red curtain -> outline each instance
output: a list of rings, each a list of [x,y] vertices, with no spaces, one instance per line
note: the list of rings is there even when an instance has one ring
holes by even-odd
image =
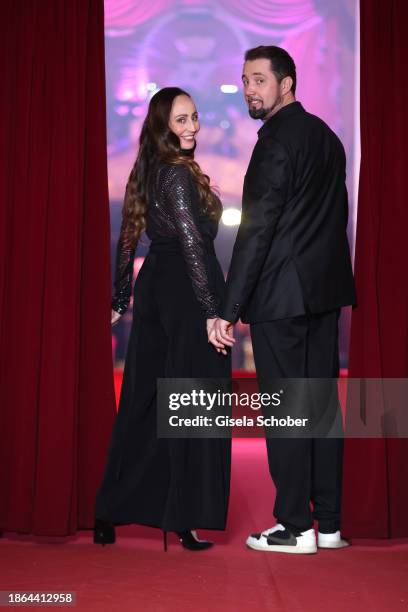
[[[66,535],[92,525],[95,492],[101,477],[109,437],[115,413],[111,352],[110,317],[110,238],[107,178],[104,61],[104,29],[103,0],[5,0],[2,4],[1,66],[2,92],[0,103],[1,140],[0,171],[1,216],[0,257],[1,408],[0,417],[0,530],[44,535]]]
[[[358,305],[352,316],[349,373],[350,377],[373,377],[404,378],[408,376],[408,283],[407,276],[408,256],[407,239],[408,217],[408,189],[407,178],[408,156],[408,88],[405,74],[408,61],[408,39],[406,29],[408,21],[408,6],[405,0],[361,0],[361,162],[355,263]],[[368,440],[346,440],[343,507],[343,532],[359,537],[395,537],[408,536],[408,439],[382,439]]]

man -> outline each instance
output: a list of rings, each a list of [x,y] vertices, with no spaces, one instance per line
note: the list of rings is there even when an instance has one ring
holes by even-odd
[[[294,61],[284,49],[273,46],[261,46],[246,52],[242,79],[250,116],[263,121],[244,181],[242,215],[227,281],[227,294],[209,338],[218,350],[233,345],[232,326],[238,319],[250,323],[256,370],[259,378],[336,378],[339,372],[338,345],[338,318],[341,307],[355,303],[355,292],[346,230],[348,214],[344,149],[336,135],[322,120],[306,112],[300,103],[295,100],[296,72]],[[248,537],[247,545],[257,550],[308,554],[316,552],[317,547],[342,548],[348,544],[340,536],[340,507],[343,446],[341,438],[315,438],[267,438],[269,469],[276,488],[275,514],[276,526]],[[316,519],[319,527],[317,546],[313,523]]]

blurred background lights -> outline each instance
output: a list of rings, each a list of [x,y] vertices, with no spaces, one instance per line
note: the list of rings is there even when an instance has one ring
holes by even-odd
[[[121,116],[125,116],[128,115],[129,111],[129,106],[125,104],[121,104],[123,105],[117,105],[115,108],[116,113]]]
[[[237,226],[240,224],[241,218],[241,211],[237,208],[233,207],[229,207],[231,208],[225,208],[222,215],[222,221],[224,225],[229,226]]]
[[[236,85],[230,84],[224,84],[220,86],[221,91],[224,93],[232,93],[230,94],[236,93],[238,92],[238,88]]]
[[[124,89],[121,94],[120,97],[121,100],[126,101],[131,100],[134,96],[134,91],[130,89]]]

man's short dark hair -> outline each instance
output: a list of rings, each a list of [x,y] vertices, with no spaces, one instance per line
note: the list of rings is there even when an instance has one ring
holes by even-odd
[[[269,59],[271,66],[271,70],[275,75],[279,83],[287,76],[291,77],[293,81],[291,90],[295,95],[296,87],[296,67],[293,59],[286,50],[277,46],[259,46],[254,48],[247,50],[245,54],[245,61],[250,61],[258,59]]]

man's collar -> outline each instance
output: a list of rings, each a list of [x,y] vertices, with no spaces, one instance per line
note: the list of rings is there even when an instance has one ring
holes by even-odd
[[[280,119],[285,118],[300,112],[306,112],[300,102],[294,101],[289,104],[284,106],[278,111],[264,122],[264,123],[258,131],[258,138],[265,134],[271,128],[275,126]]]

